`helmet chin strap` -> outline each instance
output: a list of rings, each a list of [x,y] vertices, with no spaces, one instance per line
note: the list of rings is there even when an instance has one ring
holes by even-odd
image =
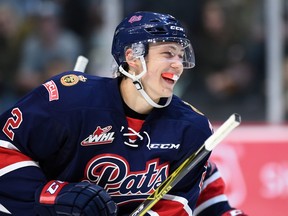
[[[143,75],[147,72],[147,68],[145,60],[143,55],[142,55],[138,57],[140,59],[143,69],[143,70],[140,74],[136,75],[131,74],[124,70],[125,69],[121,66],[119,66],[119,71],[126,76],[133,80],[133,83],[136,88],[148,103],[152,106],[156,108],[163,108],[169,105],[172,99],[172,96],[169,97],[164,105],[160,105],[154,102],[145,91],[142,84],[140,80]]]

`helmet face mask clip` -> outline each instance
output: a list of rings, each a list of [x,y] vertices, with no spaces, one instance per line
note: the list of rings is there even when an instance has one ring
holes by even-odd
[[[133,57],[138,58],[136,57],[145,56],[145,49],[144,44],[140,43],[136,43],[132,44],[130,48],[132,49]]]

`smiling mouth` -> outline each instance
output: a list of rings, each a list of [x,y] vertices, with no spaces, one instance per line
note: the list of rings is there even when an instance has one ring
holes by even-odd
[[[179,76],[175,74],[171,73],[163,73],[161,74],[162,78],[166,79],[164,80],[169,80],[174,82],[178,80],[179,78]]]

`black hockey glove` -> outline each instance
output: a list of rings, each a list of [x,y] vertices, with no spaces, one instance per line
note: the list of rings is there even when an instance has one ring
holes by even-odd
[[[36,192],[36,200],[35,211],[38,215],[45,216],[65,215],[80,216],[117,216],[117,206],[108,193],[101,187],[97,185],[86,182],[72,183],[65,182],[54,180],[47,183],[43,188]]]

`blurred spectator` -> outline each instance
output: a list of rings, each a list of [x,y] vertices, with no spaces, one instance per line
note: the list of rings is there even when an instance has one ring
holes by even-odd
[[[62,14],[61,18],[63,26],[64,26],[68,29],[69,29],[74,33],[81,37],[85,38],[87,35],[87,31],[89,31],[88,15],[87,11],[89,10],[90,2],[94,0],[72,0],[74,1],[68,0],[56,0],[56,1],[62,9]]]
[[[94,30],[95,26],[102,22],[101,18],[99,15],[99,11],[101,7],[101,0],[72,0],[74,1],[68,0],[56,0],[59,6],[62,10],[61,17],[62,26],[71,31],[75,34],[82,40],[85,54],[89,51],[90,48],[89,39],[91,35]],[[90,12],[93,10],[94,4],[99,7],[97,11]]]
[[[23,23],[18,9],[15,5],[8,1],[1,1],[0,4],[0,113],[13,104],[16,97],[14,93],[15,84],[14,82],[16,73],[18,68],[20,57],[19,53],[22,47],[22,44],[25,37],[27,31],[26,27]]]
[[[238,92],[248,87],[252,75],[249,67],[244,60],[244,47],[239,42],[238,38],[236,38],[240,32],[233,32],[236,30],[229,25],[228,20],[221,5],[216,1],[208,1],[203,10],[203,30],[195,44],[195,47],[198,53],[199,67],[201,71],[201,76],[203,76],[204,84],[212,96],[219,99],[223,99],[228,98]]]
[[[61,11],[58,5],[50,1],[44,1],[41,8],[40,8],[36,17],[36,24],[35,31],[32,32],[26,40],[22,52],[22,58],[17,79],[18,89],[20,95],[24,94],[43,82],[53,74],[72,69],[74,65],[78,55],[82,54],[82,47],[81,40],[72,32],[64,28],[61,24],[60,19]],[[57,68],[57,71],[53,71],[52,68]]]
[[[103,12],[104,11],[103,2],[104,0],[92,0],[89,5],[89,9],[87,11],[87,22],[89,26],[89,31],[87,31],[86,39],[87,55],[89,59],[92,59],[88,65],[87,69],[87,73],[88,73],[100,76],[111,76],[110,67],[107,68],[108,64],[107,63],[112,57],[110,53],[111,46],[111,42],[112,38],[110,38],[113,33],[109,34],[105,31],[106,25],[108,25],[107,20],[105,20]]]
[[[258,111],[261,102],[258,96],[253,93],[255,85],[257,81],[256,73],[253,66],[248,58],[245,36],[245,29],[241,29],[237,28],[239,20],[236,14],[229,14],[225,7],[219,1],[211,0],[207,0],[203,6],[202,12],[201,29],[196,35],[192,35],[192,43],[194,47],[196,59],[196,66],[192,73],[190,72],[184,74],[183,84],[183,88],[180,93],[183,99],[189,101],[201,110],[213,120],[223,120],[232,112],[238,112],[242,114],[244,118],[258,118],[259,121],[264,116],[264,110],[262,113]]]
[[[62,19],[65,26],[80,36],[83,42],[84,51],[83,52],[85,56],[89,59],[89,64],[84,72],[100,76],[112,76],[110,65],[112,61],[112,57],[110,53],[111,46],[111,42],[113,34],[114,29],[119,22],[117,14],[111,12],[112,6],[116,10],[121,10],[120,7],[117,7],[117,4],[121,5],[121,1],[115,0],[110,0],[107,4],[107,0],[57,0],[63,9],[63,14]],[[113,26],[113,22],[115,22],[115,26]],[[108,5],[108,8],[104,7]]]

